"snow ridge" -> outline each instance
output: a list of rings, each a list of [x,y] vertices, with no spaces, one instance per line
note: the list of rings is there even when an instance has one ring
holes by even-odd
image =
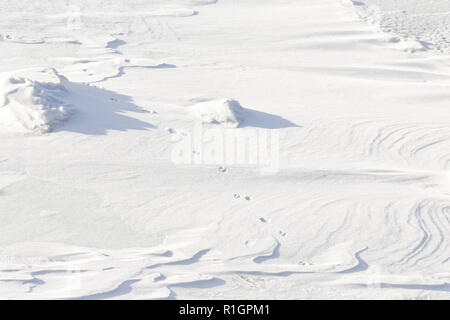
[[[1,83],[0,88],[0,122],[6,126],[38,133],[45,133],[51,131],[54,126],[68,119],[73,110],[71,106],[64,103],[63,99],[68,94],[67,90],[61,82],[61,78],[54,72],[50,72],[45,74],[51,78],[46,81],[41,81],[19,76],[6,76]]]

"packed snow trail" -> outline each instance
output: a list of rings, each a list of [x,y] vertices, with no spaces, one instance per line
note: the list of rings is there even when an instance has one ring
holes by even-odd
[[[450,8],[450,1],[446,0],[430,0],[426,1],[416,0],[398,0],[394,1],[388,0],[366,0],[357,2],[367,20],[381,29],[382,31],[397,35],[402,39],[407,39],[411,41],[417,41],[421,47],[420,50],[431,50],[447,54],[449,53],[450,45],[450,30],[449,26],[450,22],[450,17],[448,13]]]
[[[74,107],[73,115],[44,134],[0,128],[0,298],[130,299],[253,298],[257,299],[450,298],[450,201],[448,168],[450,159],[450,116],[448,112],[449,56],[421,49],[417,41],[404,41],[365,22],[353,2],[332,0],[191,1],[133,1],[95,4],[76,0],[69,21],[63,7],[31,8],[24,23],[18,8],[1,5],[5,16],[0,25],[0,72],[33,79],[32,71],[54,68],[67,79],[64,102]],[[278,171],[268,175],[256,164],[208,163],[178,163],[173,160],[173,149],[194,136],[199,121],[190,108],[232,97],[245,107],[247,117],[238,128],[229,129],[213,124],[206,128],[244,133],[254,131],[279,138]],[[203,152],[193,149],[192,160]]]

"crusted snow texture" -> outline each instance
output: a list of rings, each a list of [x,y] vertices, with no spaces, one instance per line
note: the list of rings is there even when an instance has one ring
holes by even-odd
[[[35,74],[35,79],[31,79],[26,77],[11,75],[4,76],[0,81],[0,122],[4,128],[10,128],[14,130],[42,133],[49,132],[57,124],[68,119],[73,110],[71,106],[64,104],[64,98],[67,94],[67,90],[61,82],[62,78],[53,71],[46,71]]]
[[[244,119],[244,109],[238,101],[233,99],[226,99],[216,100],[199,103],[191,107],[192,112],[204,122],[209,123],[213,123],[220,124],[228,128],[237,128]]]

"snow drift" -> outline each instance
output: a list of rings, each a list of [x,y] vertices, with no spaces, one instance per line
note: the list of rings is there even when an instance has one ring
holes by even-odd
[[[0,122],[3,128],[10,128],[14,130],[27,131],[42,133],[49,132],[57,124],[68,119],[72,111],[71,106],[64,104],[64,98],[68,93],[62,82],[62,78],[53,70],[36,73],[32,75],[33,79],[16,75],[8,75],[3,77],[0,81]]]
[[[228,99],[223,99],[204,102],[199,103],[191,107],[191,111],[205,123],[213,123],[220,124],[226,127],[231,128],[237,128],[244,119],[244,109],[237,100],[232,99]]]

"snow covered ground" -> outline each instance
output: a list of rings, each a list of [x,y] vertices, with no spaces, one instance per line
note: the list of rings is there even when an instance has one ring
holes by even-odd
[[[115,0],[38,1],[26,0],[15,2],[0,0],[0,261],[0,298],[133,299],[218,299],[222,298],[287,299],[450,299],[450,90],[450,61],[449,50],[450,0]]]

